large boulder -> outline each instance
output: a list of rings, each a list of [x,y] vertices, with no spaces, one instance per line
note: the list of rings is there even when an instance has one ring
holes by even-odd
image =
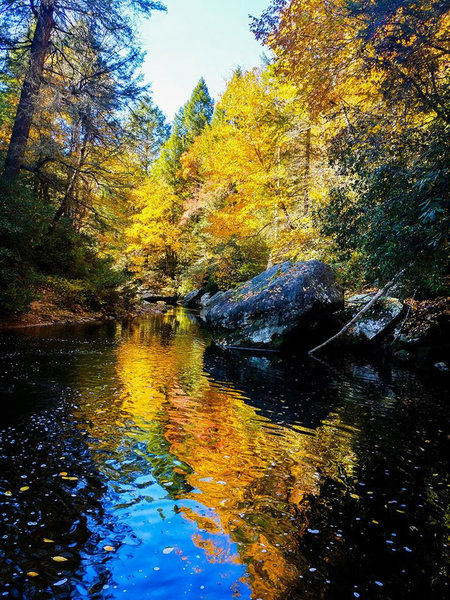
[[[346,341],[352,343],[366,343],[378,340],[393,330],[394,325],[397,323],[404,310],[404,304],[399,300],[392,297],[381,297],[360,319],[359,318],[345,334]],[[341,316],[345,322],[349,321],[366,305],[371,301],[376,292],[357,294],[347,299],[346,303],[346,307]]]
[[[325,318],[343,305],[343,292],[336,283],[334,274],[331,268],[320,261],[313,260],[306,262],[286,262],[276,265],[235,289],[219,292],[213,295],[203,307],[200,315],[213,331],[215,342],[222,346],[253,347],[274,349],[279,347],[297,331],[300,336],[319,320]]]
[[[206,292],[204,287],[193,291],[184,296],[181,302],[181,305],[186,308],[201,310],[207,303],[212,296],[212,292]]]
[[[205,295],[205,288],[199,288],[201,289],[196,289],[184,296],[181,302],[182,306],[186,308],[191,308],[196,309],[200,308],[200,300],[203,295]]]

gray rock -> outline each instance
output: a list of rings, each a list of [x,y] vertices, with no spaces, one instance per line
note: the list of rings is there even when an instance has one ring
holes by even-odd
[[[368,342],[379,338],[386,334],[395,324],[403,311],[404,307],[403,303],[396,298],[388,297],[383,297],[350,328],[346,334],[347,341],[356,342]],[[351,320],[372,298],[376,292],[364,294],[359,294],[351,297],[346,301],[345,320]]]
[[[193,291],[184,296],[181,302],[182,306],[188,308],[192,308],[196,309],[200,308],[200,300],[203,295],[205,295],[205,291],[204,288],[200,288]]]
[[[209,292],[202,295],[199,300],[199,304],[201,308],[204,308],[209,302],[213,294],[212,294]]]
[[[336,283],[334,273],[330,267],[319,261],[314,260],[306,262],[286,262],[272,267],[235,289],[218,292],[210,298],[201,311],[200,315],[212,329],[216,343],[222,346],[277,348],[285,342],[287,337],[302,326],[306,329],[316,320],[329,315],[343,304],[343,292]]]
[[[438,362],[433,365],[436,369],[437,369],[444,372],[448,372],[449,370],[448,366],[443,362]]]

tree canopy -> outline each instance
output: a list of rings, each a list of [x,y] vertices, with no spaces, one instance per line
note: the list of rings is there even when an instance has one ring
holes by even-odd
[[[449,10],[444,0],[373,0],[276,0],[251,24],[256,37],[273,52],[265,65],[246,71],[235,69],[218,101],[213,100],[202,77],[170,124],[138,77],[142,54],[135,36],[136,18],[165,7],[149,0],[40,0],[0,0],[0,63],[0,151],[3,163],[0,213],[2,306],[12,309],[26,306],[41,278],[61,277],[84,288],[88,264],[101,282],[110,277],[111,289],[127,282],[175,293],[206,285],[210,290],[237,285],[270,265],[285,260],[321,259],[333,264],[342,281],[354,289],[382,284],[404,269],[404,294],[419,287],[426,294],[448,291],[449,171]],[[90,280],[89,298],[101,297],[102,284]]]

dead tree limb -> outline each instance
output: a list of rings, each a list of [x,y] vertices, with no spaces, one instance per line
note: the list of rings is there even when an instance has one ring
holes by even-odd
[[[365,313],[369,311],[372,306],[394,286],[403,275],[406,269],[403,269],[393,277],[384,287],[380,289],[362,309],[347,323],[334,335],[321,344],[315,347],[308,352],[309,355],[312,355],[338,338],[348,331],[352,325],[360,319]]]

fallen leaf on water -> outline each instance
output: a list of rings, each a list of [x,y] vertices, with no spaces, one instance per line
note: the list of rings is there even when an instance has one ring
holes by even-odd
[[[60,472],[59,475],[62,476],[67,476],[68,474],[67,472],[63,471],[64,472]]]
[[[162,553],[165,554],[170,554],[174,549],[174,547],[167,547],[163,549]]]
[[[354,493],[350,494],[350,497],[354,499],[359,499],[360,497],[356,494],[352,494]]]
[[[68,560],[66,557],[60,556],[53,556],[52,559],[56,562],[64,562]]]
[[[112,552],[115,551],[115,548],[109,545],[106,545],[102,548],[106,551]]]
[[[62,476],[62,479],[67,480],[73,481],[77,481],[78,479],[78,477],[72,476]]]
[[[12,492],[10,491],[5,491],[4,494],[6,496],[12,496]]]
[[[54,543],[54,540],[46,538],[43,538],[43,542],[48,543]]]
[[[27,576],[31,577],[35,577],[39,575],[38,573],[33,571],[26,572]]]
[[[30,489],[29,486],[24,486],[20,488],[20,491],[26,491]]]

